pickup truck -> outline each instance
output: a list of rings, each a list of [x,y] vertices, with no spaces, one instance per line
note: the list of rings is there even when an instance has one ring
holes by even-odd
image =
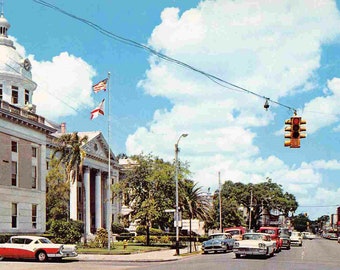
[[[276,227],[260,227],[259,232],[261,233],[265,233],[270,234],[272,241],[274,241],[276,242],[276,246],[275,251],[277,253],[281,251],[283,243],[282,239],[280,237],[280,228]]]

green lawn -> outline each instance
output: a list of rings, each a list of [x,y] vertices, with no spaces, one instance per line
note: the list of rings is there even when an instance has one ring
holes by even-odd
[[[123,244],[122,242],[116,242],[113,244],[111,244],[111,248],[109,251],[106,246],[106,248],[98,248],[82,247],[78,247],[78,250],[77,250],[79,254],[112,254],[112,255],[137,253],[153,251],[164,249],[169,249],[169,247],[155,246],[145,246],[145,245],[129,243],[126,247],[126,249],[124,249]]]

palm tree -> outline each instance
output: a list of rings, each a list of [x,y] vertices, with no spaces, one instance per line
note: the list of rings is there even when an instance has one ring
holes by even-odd
[[[80,137],[77,132],[71,134],[70,133],[61,135],[61,136],[55,139],[56,146],[52,154],[53,159],[59,152],[60,156],[58,158],[58,164],[62,163],[65,165],[67,177],[72,183],[77,182],[80,177],[82,178],[83,172],[83,162],[85,158],[86,154],[85,150],[81,147],[89,140],[87,136]],[[86,229],[86,223],[85,212],[83,208],[84,225]],[[84,243],[86,243],[86,232],[84,229]],[[82,180],[82,188],[84,191],[84,184]],[[85,195],[84,198],[85,201]]]
[[[182,204],[184,211],[188,214],[189,218],[189,232],[190,250],[191,253],[191,223],[192,219],[197,218],[201,220],[207,220],[210,213],[210,205],[208,200],[206,196],[202,196],[204,195],[201,187],[196,186],[198,184],[186,179],[181,185],[182,191]]]
[[[78,133],[76,132],[70,134],[64,134],[54,140],[57,145],[52,154],[52,159],[59,153],[61,154],[58,160],[66,166],[66,171],[68,178],[72,180],[72,182],[78,180],[82,173],[83,161],[87,153],[81,147],[87,142],[88,138],[87,136],[79,137]]]

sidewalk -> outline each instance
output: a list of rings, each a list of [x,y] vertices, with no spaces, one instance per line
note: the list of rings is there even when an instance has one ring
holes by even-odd
[[[172,261],[179,260],[185,258],[182,256],[175,256],[176,251],[173,249],[168,250],[164,250],[148,252],[132,254],[124,255],[108,255],[86,254],[80,254],[76,257],[80,261],[120,261],[124,262],[128,261],[133,262],[153,262]],[[186,248],[180,250],[180,255],[188,252]]]

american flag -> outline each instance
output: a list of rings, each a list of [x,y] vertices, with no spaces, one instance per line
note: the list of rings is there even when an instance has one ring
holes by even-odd
[[[108,78],[105,79],[92,86],[94,92],[96,93],[102,90],[106,91],[107,84]]]

